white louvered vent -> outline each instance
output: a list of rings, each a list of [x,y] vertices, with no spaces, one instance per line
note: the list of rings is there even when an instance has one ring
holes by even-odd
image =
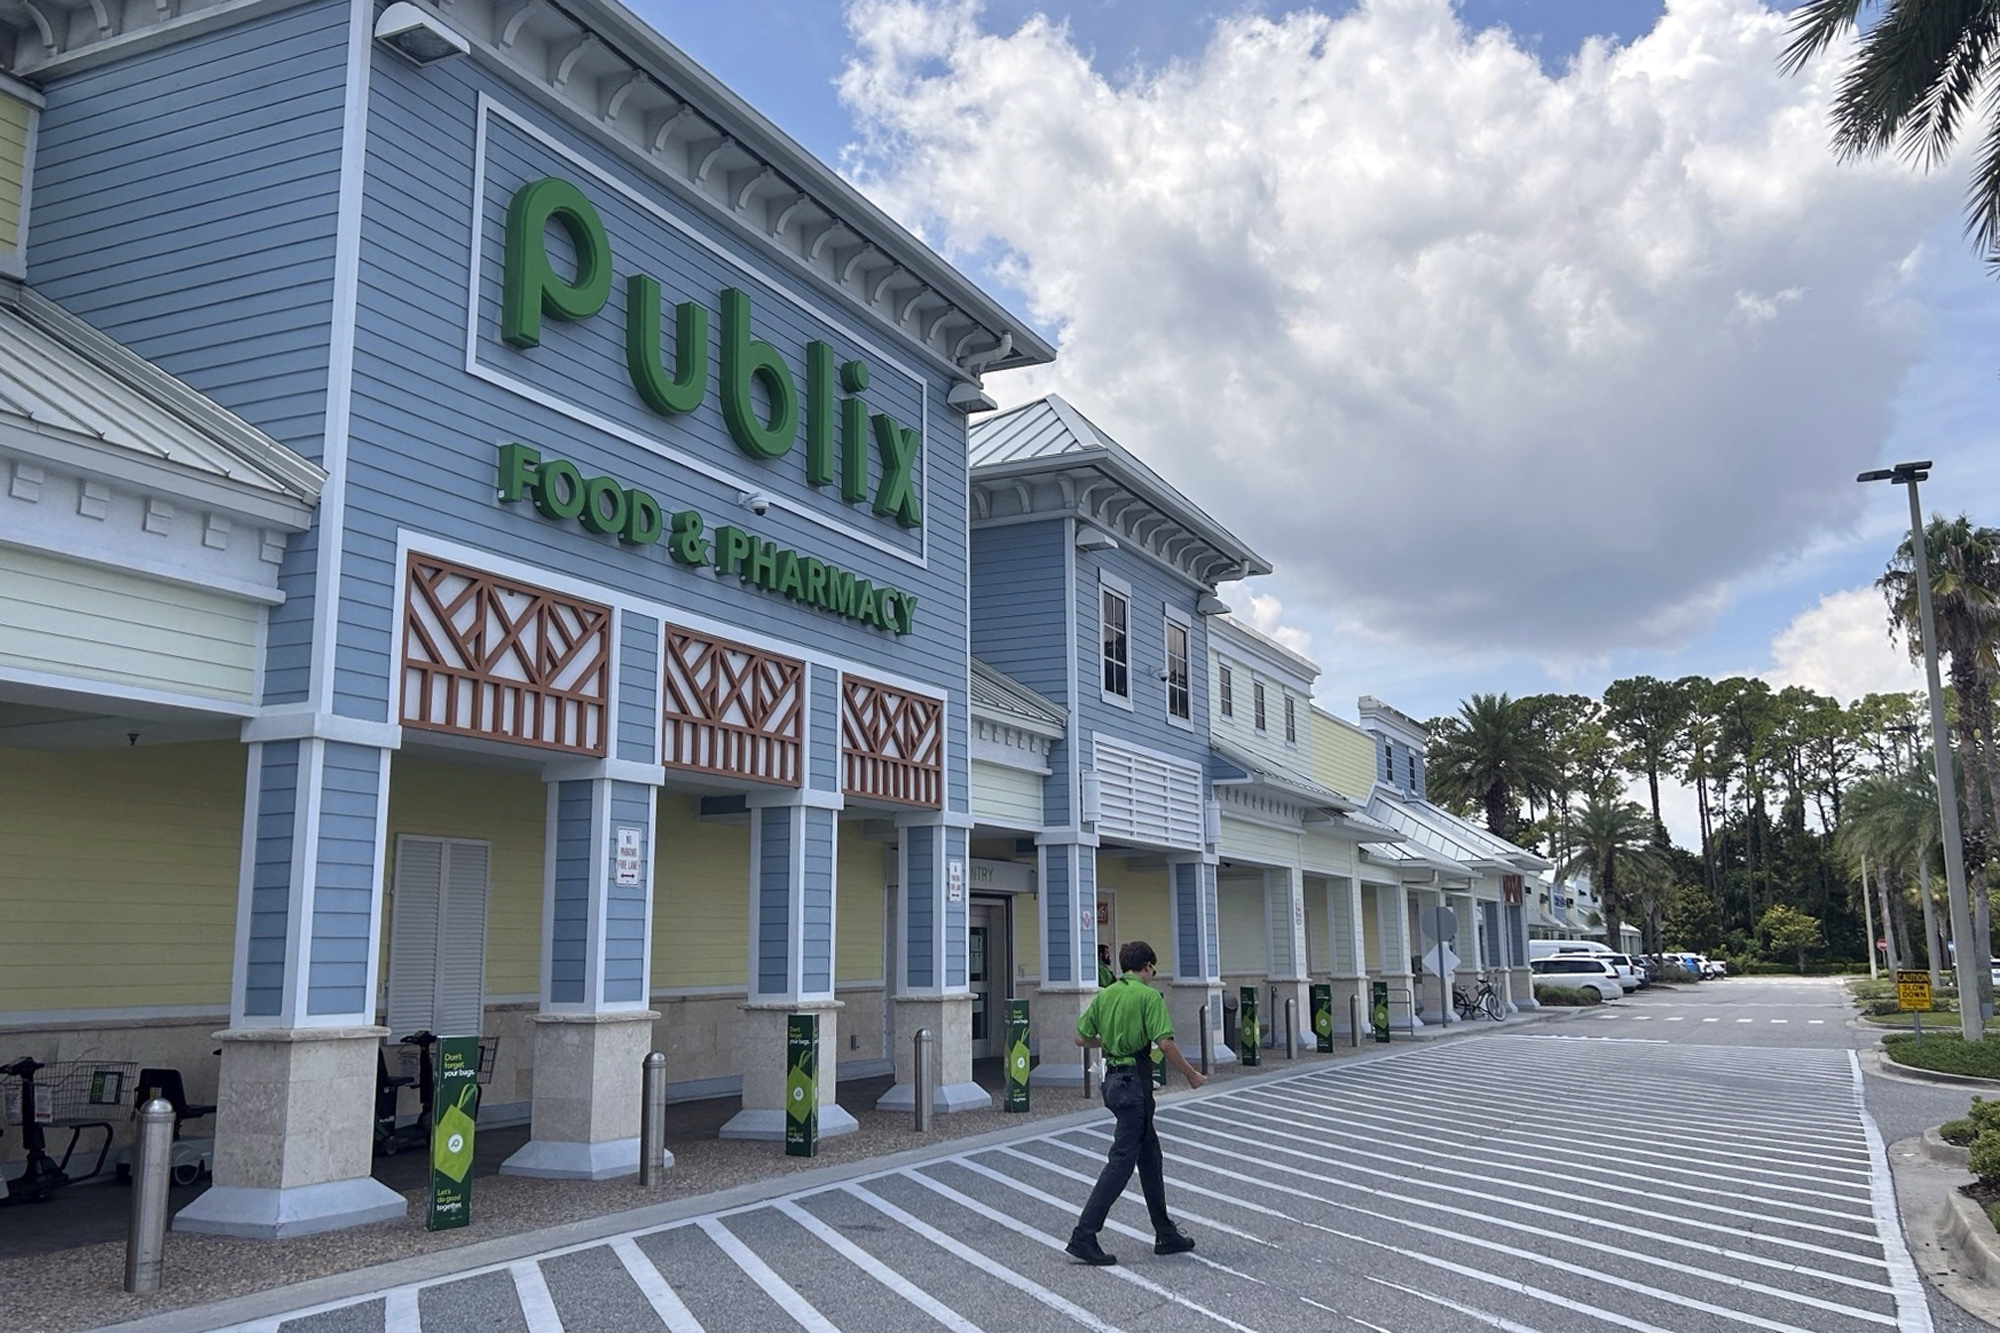
[[[1205,828],[1201,769],[1099,736],[1094,738],[1093,761],[1100,788],[1098,830],[1100,834],[1127,837],[1140,842],[1178,848],[1199,849]]]
[[[392,1040],[424,1028],[442,1035],[477,1035],[483,1020],[485,947],[490,849],[486,842],[406,836],[398,837],[390,945],[387,1021]]]

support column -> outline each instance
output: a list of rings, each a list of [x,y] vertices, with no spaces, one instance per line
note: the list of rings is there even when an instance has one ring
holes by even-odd
[[[1513,1007],[1518,1010],[1534,1010],[1540,1007],[1533,994],[1533,974],[1529,966],[1528,938],[1525,908],[1521,903],[1503,906],[1503,931],[1506,937],[1508,950],[1507,965],[1508,989]]]
[[[1392,1028],[1398,1017],[1405,1018],[1414,1029],[1424,1025],[1416,1013],[1414,988],[1418,980],[1411,965],[1415,952],[1415,942],[1410,930],[1410,891],[1402,884],[1376,884],[1377,921],[1381,952],[1380,971],[1392,989],[1391,1008]],[[1400,996],[1393,994],[1399,990],[1404,993]]]
[[[1294,1001],[1295,1019],[1302,1042],[1310,1036],[1310,985],[1305,928],[1302,873],[1295,867],[1266,868],[1263,874],[1267,932],[1267,980],[1270,1008],[1268,1018],[1274,1049],[1283,1047],[1286,999]]]
[[[638,1173],[642,1067],[658,1014],[648,1007],[656,786],[629,778],[657,776],[648,766],[614,761],[583,761],[548,765],[543,771],[547,792],[540,1010],[535,1019],[531,1139],[501,1165],[501,1173],[543,1178],[606,1179]]]
[[[1096,991],[1096,843],[1093,835],[1062,831],[1042,835],[1038,849],[1039,921],[1043,974],[1031,1012],[1031,1035],[1040,1057],[1030,1076],[1031,1085],[1081,1089],[1084,1053],[1074,1043],[1077,1022]]]
[[[1328,933],[1328,951],[1334,1026],[1338,1032],[1351,1038],[1350,1018],[1356,1011],[1365,1013],[1368,1007],[1366,954],[1363,921],[1364,912],[1360,882],[1354,877],[1329,877],[1326,881]],[[1358,1006],[1350,1004],[1350,998],[1359,998]]]
[[[385,1029],[375,1024],[386,809],[393,728],[355,725],[348,730],[383,732],[383,746],[319,737],[251,740],[248,753],[245,828],[240,868],[230,1027],[219,1035],[222,1047],[212,1187],[175,1217],[174,1229],[276,1240],[400,1217],[408,1210],[402,1196],[371,1179],[376,1061]]]
[[[786,1128],[787,1020],[792,1014],[815,1013],[819,1017],[819,1135],[823,1138],[853,1132],[860,1126],[836,1101],[840,1003],[834,997],[834,935],[839,794],[813,790],[751,796],[749,983],[741,1048],[742,1108],[720,1131],[720,1137],[782,1142]]]
[[[916,1089],[912,1035],[926,1026],[933,1032],[933,1108],[940,1113],[993,1109],[992,1097],[972,1078],[972,1007],[967,960],[969,917],[967,868],[969,831],[962,819],[928,813],[899,820],[899,892],[897,919],[899,975],[893,979],[895,1012],[895,1084],[875,1103],[878,1110],[910,1111],[915,1105]],[[996,1005],[996,1013],[1004,1022],[1004,1007]]]
[[[1199,1055],[1201,1006],[1206,1004],[1214,1058],[1218,1064],[1233,1063],[1237,1058],[1223,1024],[1215,861],[1213,857],[1169,859],[1170,955],[1174,973],[1168,995],[1169,1013],[1180,1045],[1193,1062]]]

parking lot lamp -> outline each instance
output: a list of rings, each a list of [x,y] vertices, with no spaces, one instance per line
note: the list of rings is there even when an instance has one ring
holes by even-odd
[[[1857,482],[1886,482],[1907,487],[1910,512],[1910,532],[1933,736],[1933,751],[1950,910],[1962,1037],[1967,1042],[1977,1042],[1983,1037],[1983,1022],[1978,1001],[1978,978],[1972,969],[1989,967],[1990,945],[1976,941],[1971,923],[1963,857],[1956,778],[1953,768],[1940,681],[1926,537],[1918,484],[1929,476],[1930,459],[1858,473]]]

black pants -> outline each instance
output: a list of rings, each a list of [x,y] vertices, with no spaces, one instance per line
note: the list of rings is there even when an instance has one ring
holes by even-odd
[[[1103,1101],[1116,1118],[1114,1140],[1107,1159],[1075,1230],[1093,1236],[1102,1229],[1110,1209],[1125,1189],[1136,1167],[1156,1237],[1168,1235],[1174,1228],[1165,1206],[1162,1153],[1154,1125],[1154,1102],[1150,1063],[1144,1061],[1134,1066],[1108,1069],[1104,1079]]]

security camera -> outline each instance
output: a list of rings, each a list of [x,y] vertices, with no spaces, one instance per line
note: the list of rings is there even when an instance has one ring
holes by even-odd
[[[754,514],[760,516],[766,514],[771,504],[771,498],[762,493],[746,492],[739,497],[740,503]]]

